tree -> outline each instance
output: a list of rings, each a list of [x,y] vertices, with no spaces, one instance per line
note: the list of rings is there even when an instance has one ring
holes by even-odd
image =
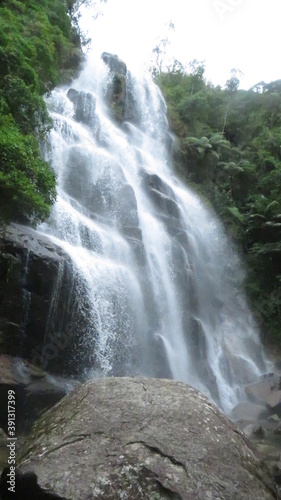
[[[79,14],[79,9],[83,6],[87,6],[92,7],[94,12],[95,12],[95,18],[99,16],[100,14],[100,9],[99,11],[100,4],[105,3],[108,1],[106,0],[67,0],[67,10],[71,18],[74,23],[77,23],[77,17]]]
[[[155,77],[160,74],[161,74],[164,68],[166,60],[168,46],[170,45],[170,33],[176,29],[172,21],[169,21],[165,26],[166,32],[164,37],[160,38],[155,46],[152,51],[152,62],[150,68],[151,74]]]
[[[226,86],[225,84],[226,91],[231,92],[236,92],[238,89],[240,84],[240,80],[239,78],[244,74],[239,70],[234,68],[232,69],[231,70],[231,75],[230,79],[226,81]]]

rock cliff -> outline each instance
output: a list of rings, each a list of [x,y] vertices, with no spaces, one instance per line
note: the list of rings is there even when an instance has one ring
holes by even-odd
[[[87,353],[83,351],[81,340],[85,327],[85,319],[84,314],[88,295],[81,290],[84,300],[78,304],[75,293],[76,281],[76,274],[70,257],[49,238],[28,227],[17,224],[13,224],[0,233],[0,353],[22,358],[29,361],[39,368],[60,375],[79,375],[81,368],[80,359],[85,353],[85,367],[87,363]]]

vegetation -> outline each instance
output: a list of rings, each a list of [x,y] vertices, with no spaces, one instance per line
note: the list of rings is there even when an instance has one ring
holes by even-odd
[[[79,33],[72,26],[67,10],[68,6],[66,0],[1,0],[0,5],[0,204],[1,222],[17,221],[35,223],[46,218],[56,197],[54,170],[42,160],[39,145],[51,125],[42,96],[60,82],[69,79],[77,68],[81,57]]]
[[[281,80],[266,85],[263,81],[250,90],[238,90],[239,84],[238,73],[234,71],[224,88],[214,86],[204,79],[204,65],[194,61],[188,74],[177,62],[168,73],[160,73],[156,77],[166,99],[171,127],[177,139],[178,146],[174,151],[174,161],[176,168],[181,175],[210,201],[219,216],[245,256],[248,269],[246,284],[247,291],[258,316],[266,342],[274,342],[281,339],[281,154]]]

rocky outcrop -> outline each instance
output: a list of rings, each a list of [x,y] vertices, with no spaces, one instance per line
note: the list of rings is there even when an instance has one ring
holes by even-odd
[[[78,122],[82,122],[86,125],[93,127],[95,123],[95,116],[96,100],[93,94],[89,92],[87,93],[83,91],[78,91],[72,88],[67,91],[67,96],[74,105],[75,118]]]
[[[244,435],[214,406],[200,393],[185,384],[167,380],[130,378],[109,378],[89,382],[64,398],[55,408],[48,412],[38,421],[26,445],[19,451],[18,488],[23,484],[26,478],[33,477],[33,487],[41,491],[48,490],[50,495],[73,500],[81,500],[91,498],[112,500],[125,499],[171,499],[176,500],[209,499],[269,500],[277,497],[267,470],[262,467],[257,454]],[[34,498],[32,488],[28,486],[30,498]]]
[[[64,189],[70,196],[78,200],[83,198],[83,204],[89,211],[93,218],[101,216],[111,225],[120,227],[129,227],[138,228],[139,222],[137,208],[137,203],[133,188],[128,183],[120,166],[117,162],[110,161],[106,153],[98,152],[98,158],[95,158],[94,154],[90,156],[85,153],[78,147],[74,147],[70,150],[67,162],[68,168],[64,183]],[[93,163],[100,161],[101,166],[93,172]]]
[[[112,115],[116,120],[120,122],[124,120],[126,107],[126,80],[127,68],[124,62],[119,59],[117,55],[113,55],[108,53],[103,53],[102,56],[103,61],[107,64],[110,70],[112,77],[111,81],[108,85],[106,95],[106,100],[112,113]]]
[[[179,232],[183,228],[179,207],[175,199],[175,195],[172,189],[161,179],[157,175],[144,172],[142,184],[149,196],[159,216],[167,227],[167,229],[173,236]]]
[[[243,401],[233,408],[231,416],[241,427],[257,422],[270,422],[270,426],[271,428],[274,422],[277,427],[281,421],[281,374],[277,372],[263,375],[260,379],[253,383],[246,385],[244,389],[248,399],[247,401]]]
[[[248,396],[252,401],[268,405],[268,408],[281,413],[281,375],[276,373],[271,373],[255,383],[246,386],[245,391]]]
[[[103,52],[101,58],[102,56],[103,61],[107,64],[111,72],[124,76],[126,76],[127,72],[127,68],[125,63],[121,60],[119,59],[117,55],[111,54],[112,53]]]
[[[0,233],[0,352],[8,355],[25,359],[41,369],[57,374],[72,375],[79,374],[81,357],[84,353],[87,367],[87,347],[80,344],[84,334],[86,335],[87,323],[85,319],[85,310],[87,310],[87,295],[83,293],[82,284],[78,283],[81,291],[79,305],[74,293],[78,278],[71,260],[67,254],[49,238],[25,226],[13,224]]]
[[[126,64],[115,55],[105,52],[101,56],[104,62],[109,68],[111,77],[108,83],[105,98],[114,119],[118,122],[121,123],[128,120],[135,123],[139,118],[139,111],[137,110],[132,86],[131,75],[127,70]]]

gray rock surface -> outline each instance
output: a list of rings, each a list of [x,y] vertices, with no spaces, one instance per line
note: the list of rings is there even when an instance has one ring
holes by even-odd
[[[75,116],[76,120],[90,126],[93,126],[95,122],[95,114],[96,100],[93,94],[89,92],[88,93],[81,91],[80,92],[72,88],[68,90],[67,96],[72,102],[74,106]]]
[[[83,203],[93,218],[101,218],[107,221],[107,224],[117,226],[124,235],[130,241],[132,238],[141,242],[142,236],[139,223],[136,197],[133,189],[128,183],[119,164],[108,160],[104,154],[101,168],[95,169],[93,174],[93,160],[95,162],[95,155],[88,155],[79,148],[74,147],[69,151],[68,164],[68,173],[65,177],[64,186],[65,191],[72,197],[77,200],[83,198]],[[98,243],[92,242],[92,249],[99,252]],[[101,157],[97,157],[97,164]]]
[[[269,468],[278,487],[280,498],[281,496],[281,463],[280,459],[281,441],[281,376],[280,371],[276,370],[276,372],[267,374],[261,377],[254,383],[245,386],[245,391],[250,401],[246,401],[238,404],[232,411],[231,417],[255,445],[259,452],[262,460]]]
[[[15,356],[28,357],[37,346],[41,347],[46,333],[46,326],[50,312],[53,292],[59,277],[62,273],[61,287],[62,295],[64,289],[68,287],[68,270],[71,266],[70,260],[59,247],[53,244],[48,238],[41,236],[29,227],[12,224],[5,229],[0,236],[0,344],[2,352]]]
[[[103,60],[109,68],[111,76],[111,80],[108,84],[106,95],[106,100],[112,113],[112,117],[119,122],[121,122],[125,119],[126,109],[127,91],[126,78],[127,72],[127,68],[124,62],[119,59],[117,55],[110,54],[105,52],[101,56]]]
[[[184,384],[169,380],[130,378],[108,378],[89,382],[68,395],[38,421],[26,445],[19,453],[19,479],[30,473],[36,474],[39,486],[63,498],[74,500],[98,499],[115,500],[121,499],[136,500],[140,499],[157,500],[161,499],[186,500],[214,499],[245,500],[268,500],[277,497],[267,470],[262,468],[257,454],[244,435],[221,412],[196,390]]]
[[[140,112],[136,104],[132,83],[131,73],[127,71],[126,64],[115,55],[105,52],[101,56],[104,62],[108,66],[110,73],[110,80],[109,80],[105,97],[111,111],[112,118],[121,124],[128,120],[134,123],[137,123],[140,117]]]
[[[78,375],[81,368],[80,362],[83,357],[84,366],[93,365],[93,359],[87,361],[88,351],[82,344],[82,338],[87,336],[87,323],[85,315],[81,309],[87,310],[87,295],[83,293],[82,284],[79,284],[81,291],[79,305],[75,293],[78,278],[70,258],[66,253],[49,238],[28,227],[16,224],[12,224],[0,233],[0,353],[25,359],[40,368],[59,375]]]
[[[244,424],[258,421],[264,417],[262,416],[267,416],[267,409],[265,405],[260,404],[256,404],[250,401],[242,401],[236,405],[233,409],[231,413],[231,417],[235,422]]]
[[[127,68],[125,63],[121,60],[119,59],[117,55],[106,52],[103,52],[101,58],[102,56],[103,61],[107,64],[110,70],[114,73],[121,75],[126,76],[127,72]]]
[[[271,373],[262,377],[256,383],[250,384],[245,387],[245,391],[249,398],[253,401],[258,403],[262,403],[268,405],[269,409],[278,409],[278,404],[281,411],[281,377],[280,373]]]

